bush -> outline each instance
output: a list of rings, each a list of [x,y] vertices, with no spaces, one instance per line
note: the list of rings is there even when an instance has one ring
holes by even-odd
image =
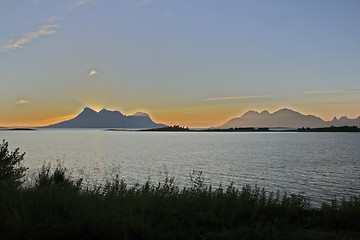
[[[23,183],[23,178],[27,169],[27,168],[23,167],[21,162],[24,158],[25,153],[19,153],[19,148],[16,148],[14,152],[9,152],[8,147],[8,143],[4,139],[1,145],[0,143],[0,187],[9,186],[17,188]]]
[[[39,187],[55,187],[58,189],[72,189],[77,191],[81,189],[82,178],[81,178],[75,182],[74,182],[71,178],[67,173],[67,169],[59,164],[58,165],[53,172],[52,174],[51,171],[51,165],[49,162],[48,164],[44,164],[38,174],[38,177],[36,181],[36,186]]]

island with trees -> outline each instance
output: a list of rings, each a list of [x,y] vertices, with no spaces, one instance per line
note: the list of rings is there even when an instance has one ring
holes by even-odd
[[[348,126],[334,127],[336,126],[317,128],[304,128],[306,127],[295,129],[283,129],[281,130],[276,128],[272,129],[267,127],[261,127],[257,128],[253,127],[229,128],[219,128],[197,129],[190,129],[187,127],[176,125],[171,126],[165,126],[167,127],[149,129],[139,130],[137,131],[141,131],[164,132],[360,132],[360,128],[356,126]],[[116,129],[107,129],[110,130],[118,130]]]

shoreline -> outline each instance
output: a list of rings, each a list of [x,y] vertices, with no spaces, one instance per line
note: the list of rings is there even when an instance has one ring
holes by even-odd
[[[280,133],[287,132],[360,132],[360,128],[353,126],[331,127],[313,128],[309,128],[287,129],[279,130],[266,127],[258,128],[253,127],[237,128],[232,128],[222,129],[218,128],[200,129],[191,129],[183,127],[178,126],[173,126],[161,128],[158,128],[138,130],[121,129],[117,129],[113,128],[105,129],[105,131],[130,131],[153,132],[282,132]]]

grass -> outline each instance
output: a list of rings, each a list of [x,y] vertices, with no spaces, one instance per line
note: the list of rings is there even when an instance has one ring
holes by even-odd
[[[126,182],[117,176],[103,186],[81,188],[81,179],[75,182],[60,165],[53,171],[45,164],[38,174],[35,186],[24,188],[0,187],[0,239],[165,239],[360,239],[360,199],[355,197],[338,201],[335,198],[331,204],[323,204],[320,209],[311,208],[309,201],[301,195],[268,192],[256,186],[245,186],[241,189],[236,188],[231,184],[225,188],[205,186],[201,171],[194,171],[191,175],[192,186],[185,188],[177,187],[173,178],[167,176],[159,183],[152,185],[149,181],[142,185],[127,186]]]

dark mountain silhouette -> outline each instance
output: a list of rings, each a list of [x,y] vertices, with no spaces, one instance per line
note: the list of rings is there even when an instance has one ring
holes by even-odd
[[[148,114],[138,112],[133,115],[127,116],[118,111],[111,111],[104,109],[98,112],[95,111],[90,108],[86,107],[79,115],[72,119],[58,123],[47,126],[45,127],[52,128],[156,128],[167,127],[163,124],[158,124],[152,121]]]
[[[360,127],[360,115],[359,117],[354,119],[350,119],[345,116],[338,119],[335,116],[334,118],[331,122],[332,125],[335,126],[355,126]]]
[[[273,113],[272,114],[265,110],[260,113],[255,111],[249,111],[244,114],[238,118],[234,118],[230,120],[220,127],[221,128],[249,127],[268,127],[273,128],[277,127],[292,128],[297,128],[306,127],[315,128],[335,126],[356,126],[360,127],[360,117],[353,119],[349,119],[346,117],[342,117],[339,119],[335,118],[331,121],[325,121],[319,117],[312,115],[304,115],[298,112],[288,109],[284,108]]]

